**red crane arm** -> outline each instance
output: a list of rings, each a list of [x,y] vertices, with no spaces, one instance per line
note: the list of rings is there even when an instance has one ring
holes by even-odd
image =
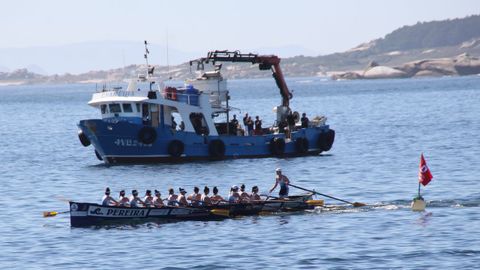
[[[212,51],[208,53],[207,57],[198,59],[193,61],[189,61],[191,66],[193,62],[202,63],[209,63],[210,60],[214,65],[216,61],[217,62],[249,62],[253,64],[259,64],[259,70],[266,70],[270,69],[277,85],[280,91],[282,98],[282,106],[289,107],[289,100],[293,97],[292,94],[289,90],[280,67],[280,63],[281,59],[274,55],[259,55],[250,53],[246,54],[243,54],[238,51],[220,51]]]

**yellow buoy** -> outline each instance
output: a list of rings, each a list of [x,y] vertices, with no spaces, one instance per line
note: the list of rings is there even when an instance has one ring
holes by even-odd
[[[414,198],[411,204],[412,211],[424,211],[426,207],[426,203],[423,197],[419,196],[419,197]]]

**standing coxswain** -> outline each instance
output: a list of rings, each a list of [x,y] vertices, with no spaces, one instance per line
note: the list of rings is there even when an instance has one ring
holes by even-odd
[[[105,206],[114,206],[118,205],[118,202],[111,197],[110,194],[110,190],[108,186],[105,191],[105,195],[102,198],[102,205]]]
[[[273,187],[271,188],[269,192],[271,193],[277,186],[278,185],[280,185],[279,198],[283,198],[288,197],[289,190],[289,186],[288,186],[290,182],[288,178],[288,177],[282,174],[282,170],[279,168],[277,168],[276,171],[275,183]]]

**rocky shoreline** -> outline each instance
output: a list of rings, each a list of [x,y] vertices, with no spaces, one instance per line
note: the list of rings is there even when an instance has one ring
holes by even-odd
[[[329,73],[330,77],[335,80],[373,79],[401,78],[422,77],[460,76],[480,74],[480,59],[476,57],[472,57],[466,53],[453,58],[446,58],[426,59],[409,62],[397,67],[393,67],[383,66],[372,60],[363,71],[336,72]]]

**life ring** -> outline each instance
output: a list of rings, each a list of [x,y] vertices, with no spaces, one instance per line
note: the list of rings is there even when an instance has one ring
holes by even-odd
[[[138,140],[144,144],[150,144],[154,143],[157,137],[157,134],[155,129],[149,126],[143,126],[138,133]]]
[[[102,157],[96,149],[95,148],[95,152],[94,150],[96,156],[98,160],[103,161],[103,158]]]
[[[270,150],[273,155],[278,155],[276,156],[283,155],[285,151],[285,140],[282,138],[275,137],[270,140]]]
[[[169,144],[167,150],[170,156],[171,155],[173,157],[179,157],[183,154],[184,150],[184,144],[182,141],[178,140],[172,140]]]
[[[300,153],[304,153],[308,152],[309,146],[309,142],[307,138],[298,138],[295,142],[296,150]]]
[[[323,151],[329,151],[331,148],[333,144],[335,136],[335,131],[331,129],[324,133],[321,133],[318,140],[318,144],[319,148]]]
[[[91,143],[87,136],[84,134],[82,130],[79,130],[78,133],[78,137],[81,143],[84,147],[88,147]]]
[[[212,140],[209,145],[209,153],[211,157],[217,158],[221,158],[225,156],[225,152],[226,148],[224,143],[222,140],[218,139],[214,140]]]

